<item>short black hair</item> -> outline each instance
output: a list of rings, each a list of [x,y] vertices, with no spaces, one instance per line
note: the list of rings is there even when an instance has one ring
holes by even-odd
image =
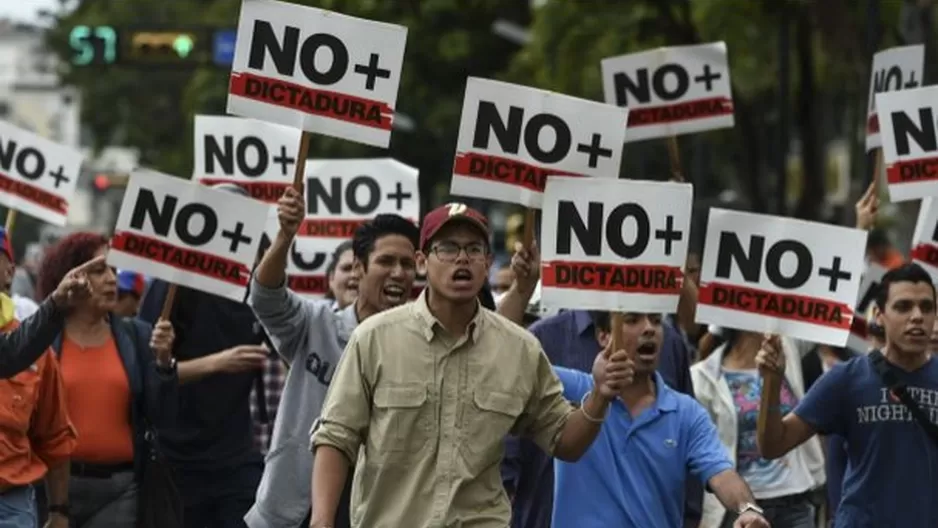
[[[591,319],[596,330],[604,332],[609,332],[611,328],[611,319],[610,312],[606,311],[590,310],[589,313]]]
[[[379,214],[369,221],[362,224],[355,230],[352,241],[352,248],[355,258],[361,262],[363,267],[367,269],[368,262],[370,255],[374,250],[377,239],[390,235],[399,235],[408,239],[416,249],[419,243],[419,230],[412,222],[396,214]]]
[[[326,276],[331,277],[334,273],[343,254],[352,248],[353,242],[352,240],[346,240],[336,247],[333,253],[329,264],[326,269]]]
[[[885,311],[885,307],[888,297],[891,284],[903,282],[916,283],[928,283],[932,290],[934,300],[935,294],[935,287],[931,277],[921,266],[915,263],[906,263],[885,273],[879,285],[875,298],[876,305],[881,311]]]
[[[888,233],[881,228],[874,228],[869,231],[866,246],[867,250],[878,248],[885,248],[891,246],[891,241]]]
[[[478,296],[480,303],[483,307],[492,311],[495,311],[497,308],[490,286],[486,283],[485,283],[479,293]]]

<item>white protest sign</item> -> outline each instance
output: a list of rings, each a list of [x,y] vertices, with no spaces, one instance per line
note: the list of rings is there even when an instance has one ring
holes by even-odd
[[[921,265],[931,275],[933,282],[938,283],[938,202],[935,198],[929,197],[922,200],[916,226],[912,237],[910,256],[913,261]]]
[[[938,114],[938,86],[928,86],[922,88],[876,94],[879,121],[881,125],[882,150],[890,197],[893,202],[913,200],[938,195],[938,132],[935,127]]]
[[[866,316],[867,309],[872,305],[878,288],[886,269],[878,264],[872,263],[867,268],[862,277],[847,345],[854,352],[864,353],[873,348],[874,344],[869,333],[869,322]]]
[[[873,57],[869,90],[867,123],[866,128],[866,150],[868,151],[881,146],[880,127],[876,103],[876,94],[919,87],[924,75],[924,44],[891,48],[878,52]]]
[[[630,142],[734,127],[734,109],[726,44],[721,42],[697,45],[670,47],[603,59],[601,63],[605,99],[608,104],[630,108],[626,141]]]
[[[385,148],[389,145],[407,34],[406,27],[351,17],[330,11],[270,0],[243,0],[238,29],[229,88],[228,113],[264,120],[308,131]]]
[[[172,283],[239,301],[243,300],[271,205],[226,191],[214,189],[185,180],[139,168],[131,176],[118,217],[107,260],[114,267],[131,270]]]
[[[318,240],[317,249],[309,250],[297,246],[296,238],[290,248],[287,260],[286,272],[287,288],[306,298],[315,299],[320,299],[325,297],[329,290],[327,271],[328,266],[335,250],[345,240],[336,238]],[[261,250],[265,251],[270,245],[279,230],[276,207],[271,207],[261,244]]]
[[[196,115],[194,127],[194,144],[195,165],[193,176],[200,183],[208,185],[231,183],[241,186],[255,199],[272,203],[278,200],[287,186],[292,186],[301,134],[300,130],[251,119],[223,116]]]
[[[416,223],[419,219],[420,205],[418,182],[419,170],[391,158],[353,159],[311,160],[306,165],[306,189],[307,217],[297,233],[302,251],[321,251],[324,243],[331,246],[332,242],[320,243],[313,239],[337,239],[344,240],[352,237],[356,228],[364,222],[379,214],[397,214]]]
[[[489,80],[469,77],[462,110],[451,188],[452,194],[519,204],[538,209],[548,175],[618,177],[620,169],[628,110],[533,88]]]
[[[683,282],[683,268],[688,247],[688,236],[694,191],[691,184],[629,180],[583,179],[553,176],[548,178],[544,195],[542,226],[541,307],[548,309],[588,309],[650,313],[675,312]]]
[[[774,333],[835,346],[844,346],[847,340],[862,275],[867,232],[861,230],[794,219],[716,209],[711,209],[706,233],[696,322],[750,331]]]
[[[56,143],[0,120],[0,204],[54,225],[65,226],[67,219],[69,203],[75,191],[84,156],[76,150]]]

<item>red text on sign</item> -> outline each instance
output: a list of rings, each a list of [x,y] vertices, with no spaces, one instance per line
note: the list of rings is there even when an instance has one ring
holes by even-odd
[[[579,290],[602,291],[670,295],[679,295],[683,282],[683,275],[679,267],[647,265],[620,265],[585,262],[574,262],[554,261],[546,264],[542,270],[543,286]]]
[[[718,283],[709,283],[701,286],[699,293],[699,302],[711,306],[724,309],[756,314],[846,330],[850,328],[852,311],[847,305],[801,295],[769,292],[752,288]]]
[[[159,240],[129,232],[117,232],[111,243],[112,249],[172,267],[181,270],[239,286],[246,286],[250,275],[250,270],[243,264],[207,253],[185,248],[181,248]]]

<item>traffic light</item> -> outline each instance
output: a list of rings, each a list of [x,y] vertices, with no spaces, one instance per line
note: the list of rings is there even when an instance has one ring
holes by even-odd
[[[69,34],[69,45],[72,52],[71,63],[76,66],[103,65],[113,64],[118,60],[119,39],[117,30],[111,26],[93,26],[81,25],[73,27]]]
[[[130,31],[122,59],[123,62],[152,65],[156,64],[177,65],[197,64],[206,62],[206,55],[211,53],[211,45],[204,36],[205,31],[187,30],[174,30],[148,29]]]

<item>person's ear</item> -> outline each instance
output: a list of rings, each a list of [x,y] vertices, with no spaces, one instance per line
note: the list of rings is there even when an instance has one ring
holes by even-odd
[[[415,254],[416,268],[418,276],[425,276],[427,273],[427,255],[421,251],[417,251]]]
[[[610,332],[603,330],[598,330],[596,333],[596,337],[601,349],[605,349],[609,344],[611,336]]]

